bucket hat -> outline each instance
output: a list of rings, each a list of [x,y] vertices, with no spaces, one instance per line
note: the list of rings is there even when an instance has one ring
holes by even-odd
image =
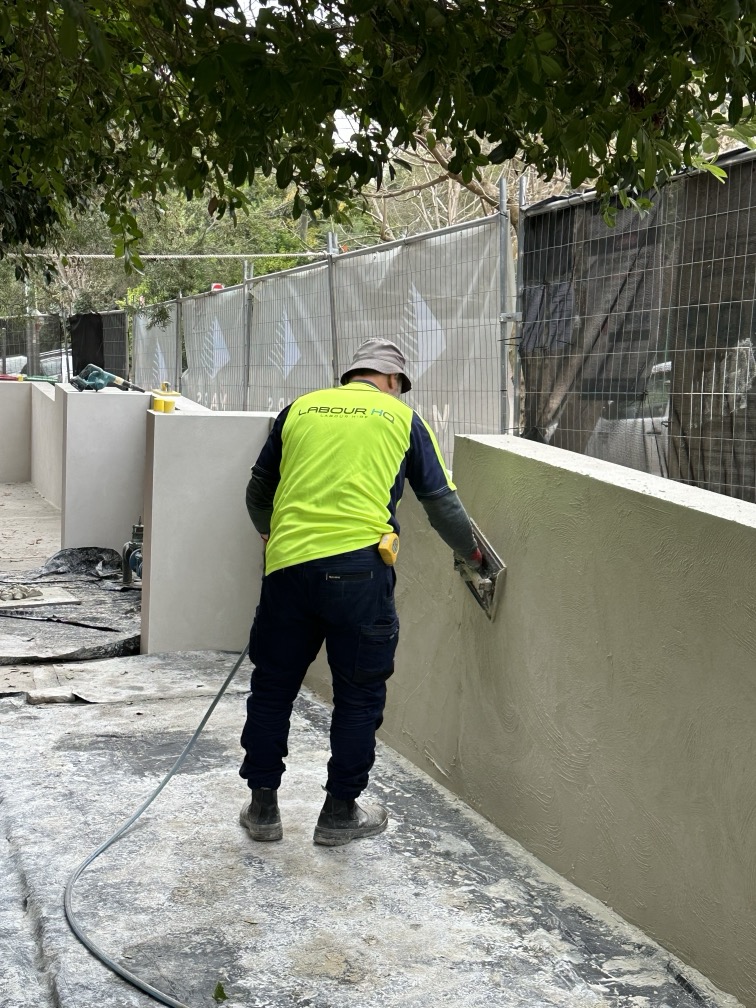
[[[341,385],[347,384],[354,372],[365,370],[375,371],[384,374],[397,374],[401,375],[402,395],[411,390],[412,384],[406,372],[406,360],[402,352],[397,345],[392,342],[376,339],[370,339],[361,344],[356,351],[349,367],[341,376]]]

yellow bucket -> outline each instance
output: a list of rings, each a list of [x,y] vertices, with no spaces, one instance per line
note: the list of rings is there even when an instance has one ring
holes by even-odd
[[[175,399],[171,397],[158,396],[153,394],[152,399],[152,407],[154,411],[168,413],[174,411],[175,405]]]

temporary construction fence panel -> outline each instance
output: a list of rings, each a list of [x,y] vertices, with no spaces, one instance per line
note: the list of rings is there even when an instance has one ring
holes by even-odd
[[[329,290],[329,265],[318,264],[260,277],[248,283],[250,294],[250,355],[248,408],[279,412],[288,403],[303,393],[334,384],[334,349]]]
[[[14,374],[43,375],[67,380],[70,375],[70,359],[66,352],[66,336],[60,317],[54,314],[43,314],[32,311],[29,315],[0,317],[0,374]]]
[[[337,258],[334,274],[334,295],[338,353],[337,372],[341,375],[359,344],[370,337],[395,341],[405,354],[414,386],[405,400],[428,420],[438,437],[445,458],[451,461],[454,434],[496,433],[501,429],[500,404],[501,382],[501,356],[499,310],[499,217],[489,217],[468,226]]]
[[[243,286],[238,286],[181,300],[181,319],[187,366],[181,380],[181,389],[185,395],[207,407],[219,410],[241,410],[245,408],[247,381],[247,343],[245,329],[245,292]]]
[[[102,326],[104,369],[109,372],[121,377],[128,377],[128,320],[127,313],[122,309],[99,313]]]
[[[128,333],[127,314],[123,309],[100,313],[94,312],[78,313],[67,317],[67,328],[69,337],[72,368],[74,373],[79,374],[88,365],[95,365],[112,374],[123,377],[128,375]]]
[[[756,500],[756,364],[753,351],[755,290],[753,256],[756,249],[756,208],[754,202],[755,160],[740,158],[729,166],[726,186],[705,174],[679,178],[654,195],[651,212],[642,216],[630,209],[618,212],[616,228],[606,227],[596,202],[566,200],[528,209],[522,231],[522,328],[520,345],[525,395],[525,434],[555,445],[748,500]]]
[[[756,502],[756,361],[753,354],[756,320],[756,160],[730,166],[725,186],[703,175],[686,179],[676,210],[680,228],[669,324],[672,355],[670,421],[670,476],[688,483]]]
[[[407,400],[425,416],[437,434],[447,462],[451,464],[454,433],[496,433],[502,429],[502,403],[508,393],[500,311],[502,302],[502,246],[509,252],[508,219],[498,216],[330,258],[326,261],[252,279],[237,287],[186,298],[170,306],[168,323],[149,327],[141,314],[134,327],[134,380],[145,387],[158,385],[157,377],[175,367],[182,336],[186,365],[179,378],[182,393],[213,409],[279,410],[302,393],[336,384],[360,342],[375,337],[396,341],[405,353],[415,385]],[[503,227],[508,240],[500,241]]]
[[[160,388],[161,382],[169,382],[172,386],[178,384],[180,372],[178,360],[177,318],[178,310],[175,301],[151,307],[151,316],[160,316],[160,322],[151,322],[146,313],[140,312],[133,317],[133,336],[131,378],[134,383],[145,389]]]
[[[524,313],[520,348],[525,382],[525,433],[536,431],[554,446],[602,457],[650,471],[659,471],[666,456],[657,439],[665,436],[645,391],[654,368],[666,361],[666,329],[659,312],[659,285],[669,278],[663,267],[669,260],[674,231],[660,227],[660,202],[643,218],[631,210],[619,216],[615,229],[608,229],[595,202],[527,219],[523,249]]]

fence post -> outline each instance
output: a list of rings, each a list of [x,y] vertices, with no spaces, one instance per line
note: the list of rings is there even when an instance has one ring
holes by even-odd
[[[524,254],[523,243],[525,211],[527,204],[527,176],[523,174],[519,177],[518,192],[518,204],[519,208],[517,232],[516,289],[516,317],[519,316],[518,329],[521,325],[523,316],[523,298],[524,294],[523,261]],[[515,340],[514,382],[514,406],[513,429],[518,435],[521,431],[521,391],[522,371],[519,342],[519,338]],[[518,330],[518,336],[522,335]]]
[[[7,374],[7,330],[5,326],[0,329],[0,342],[2,361],[2,373]]]
[[[509,364],[510,342],[507,335],[513,330],[512,319],[509,310],[508,272],[509,232],[510,221],[507,203],[507,184],[503,174],[499,181],[499,243],[500,321],[500,361],[501,381],[500,404],[500,432],[505,433],[509,430]]]
[[[72,355],[70,349],[70,340],[68,322],[68,317],[65,304],[61,300],[60,312],[61,334],[61,381],[69,383],[72,376]]]
[[[245,337],[244,377],[243,410],[249,411],[250,385],[251,349],[253,312],[253,305],[252,284],[248,286],[247,273],[247,263],[245,259],[244,270],[245,274],[244,287],[244,321],[243,321]]]
[[[338,243],[335,233],[328,231],[327,257],[328,269],[329,309],[332,343],[332,364],[334,379],[334,386],[338,386],[339,382],[338,347],[338,338],[335,309],[334,272],[334,259],[339,253]]]
[[[176,303],[176,331],[175,335],[176,349],[176,354],[174,384],[174,389],[180,392],[182,391],[182,373],[183,351],[183,300],[182,293],[180,290]]]

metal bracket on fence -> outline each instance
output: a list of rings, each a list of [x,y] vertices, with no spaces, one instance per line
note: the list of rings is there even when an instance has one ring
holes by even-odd
[[[503,312],[499,314],[499,322],[504,322],[508,321],[521,322],[522,320],[522,313],[518,311],[513,312]]]

